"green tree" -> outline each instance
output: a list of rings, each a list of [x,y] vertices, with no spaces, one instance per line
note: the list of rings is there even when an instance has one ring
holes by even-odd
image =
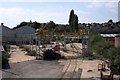
[[[75,26],[74,24],[75,27],[75,30],[78,31],[78,15],[77,17],[76,13],[74,19],[75,17],[74,22]]]
[[[69,21],[69,23],[71,30],[75,31],[74,30],[74,12],[73,8],[70,12]]]
[[[24,21],[20,23],[20,24],[13,28],[13,30],[19,28],[23,26],[26,26],[28,23]]]
[[[32,27],[36,29],[41,27],[41,24],[35,21],[34,23],[33,21]]]
[[[114,24],[112,19],[111,18],[108,22],[108,28],[111,29],[109,30],[114,29],[114,25],[112,24]]]
[[[46,24],[46,29],[48,29],[48,31],[53,31],[56,26],[56,24],[52,21],[50,21],[50,22]]]
[[[69,25],[72,31],[78,31],[78,17],[75,13],[74,15],[74,11],[73,8],[70,12],[69,19],[68,23],[69,21]]]

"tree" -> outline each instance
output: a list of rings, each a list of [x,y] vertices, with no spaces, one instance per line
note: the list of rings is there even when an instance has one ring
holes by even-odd
[[[50,21],[50,22],[46,24],[46,29],[48,29],[48,31],[53,31],[53,30],[56,26],[56,24],[52,21]]]
[[[32,27],[36,29],[41,27],[41,24],[35,21],[34,23],[33,21]]]
[[[108,26],[110,30],[113,29],[114,29],[114,24],[112,19],[111,18],[108,22]]]
[[[74,21],[75,25],[73,26],[75,26],[75,30],[78,31],[78,16],[76,14],[75,16],[74,19],[75,17]]]
[[[20,23],[20,24],[13,28],[14,29],[21,28],[19,27],[25,26],[29,23],[23,21],[23,22]]]
[[[74,10],[71,10],[69,18],[69,24],[72,31],[78,31],[78,17],[75,13],[74,15]]]
[[[69,24],[71,29],[74,31],[74,21],[73,23],[74,19],[74,10],[72,9],[70,13],[69,20]]]

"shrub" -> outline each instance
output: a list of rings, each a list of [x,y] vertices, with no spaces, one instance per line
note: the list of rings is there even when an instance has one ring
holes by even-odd
[[[102,37],[98,34],[96,34],[92,33],[91,35],[91,39],[90,40],[92,45],[93,45],[100,41],[104,41],[103,37]]]
[[[3,47],[5,51],[2,51],[2,68],[7,69],[5,68],[9,68],[9,62],[8,64],[9,59],[8,61],[9,56],[8,52],[10,51],[10,45],[6,44],[7,45],[3,45]]]
[[[32,50],[34,51],[31,51],[25,55],[34,56],[36,55],[36,51]]]
[[[8,52],[10,51],[10,45],[6,44],[8,45],[3,45],[4,50]]]
[[[19,48],[24,48],[24,46],[20,45],[19,44]]]
[[[91,53],[92,54],[88,54],[84,57],[89,60],[93,60],[97,58],[96,56]]]
[[[53,50],[49,49],[51,50],[46,50],[43,55],[43,59],[46,60],[51,60],[60,59],[61,57],[61,55],[57,53],[56,54]]]
[[[2,68],[8,68],[9,66],[7,65],[9,65],[8,61],[10,61],[8,59],[9,55],[6,51],[2,51]]]
[[[115,48],[110,48],[107,52],[107,57],[106,57],[108,60],[110,64],[110,68],[111,72],[118,75],[119,74],[120,76],[120,48],[119,48],[113,47]]]
[[[27,51],[29,54],[30,50],[28,47],[25,47],[24,46],[23,51]]]
[[[111,50],[109,49],[114,47],[113,44],[108,41],[109,42],[105,41],[100,41],[98,42],[94,45],[92,46],[94,46],[94,50],[93,50],[96,54],[98,56],[101,58],[107,58],[108,54],[107,50],[108,51]]]
[[[110,48],[107,52],[107,57],[106,58],[114,65],[120,65],[120,48],[117,48],[113,47],[115,48]],[[113,55],[114,55],[114,56],[113,57]]]

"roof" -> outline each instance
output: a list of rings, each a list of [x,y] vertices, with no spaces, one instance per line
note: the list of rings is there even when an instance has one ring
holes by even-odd
[[[119,34],[99,34],[103,37],[115,37]]]
[[[120,34],[118,34],[114,37],[120,37]]]
[[[4,28],[3,27],[4,27],[8,29],[12,30],[12,29],[8,27],[3,25],[3,26],[0,25],[0,27]]]

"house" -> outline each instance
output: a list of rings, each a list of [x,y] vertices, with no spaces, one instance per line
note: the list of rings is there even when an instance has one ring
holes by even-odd
[[[14,42],[14,31],[6,26],[5,27],[3,23],[1,23],[0,27],[2,28],[1,31],[2,29],[0,36],[2,44],[3,43],[10,43]]]
[[[100,34],[102,37],[106,39],[106,41],[112,41],[110,42],[114,43],[115,47],[120,47],[120,34]]]
[[[0,36],[2,44],[3,43],[15,44],[18,43],[30,43],[28,42],[32,41],[33,38],[35,38],[34,31],[35,33],[35,29],[32,27],[28,25],[17,28],[13,30],[13,29],[8,28],[8,27],[3,25],[3,24],[2,22],[0,28],[1,26],[2,30]]]
[[[115,39],[115,36],[119,34],[99,34],[105,39],[107,40],[105,41],[110,41],[114,43]]]
[[[27,43],[27,44],[31,42],[33,39],[34,37],[35,39],[34,31],[35,33],[35,29],[32,27],[28,25],[24,26],[23,26],[19,28],[14,29],[14,34],[15,32],[14,36],[15,34],[15,42],[18,43]]]
[[[118,35],[116,35],[115,38],[115,47],[120,47],[120,34]]]

